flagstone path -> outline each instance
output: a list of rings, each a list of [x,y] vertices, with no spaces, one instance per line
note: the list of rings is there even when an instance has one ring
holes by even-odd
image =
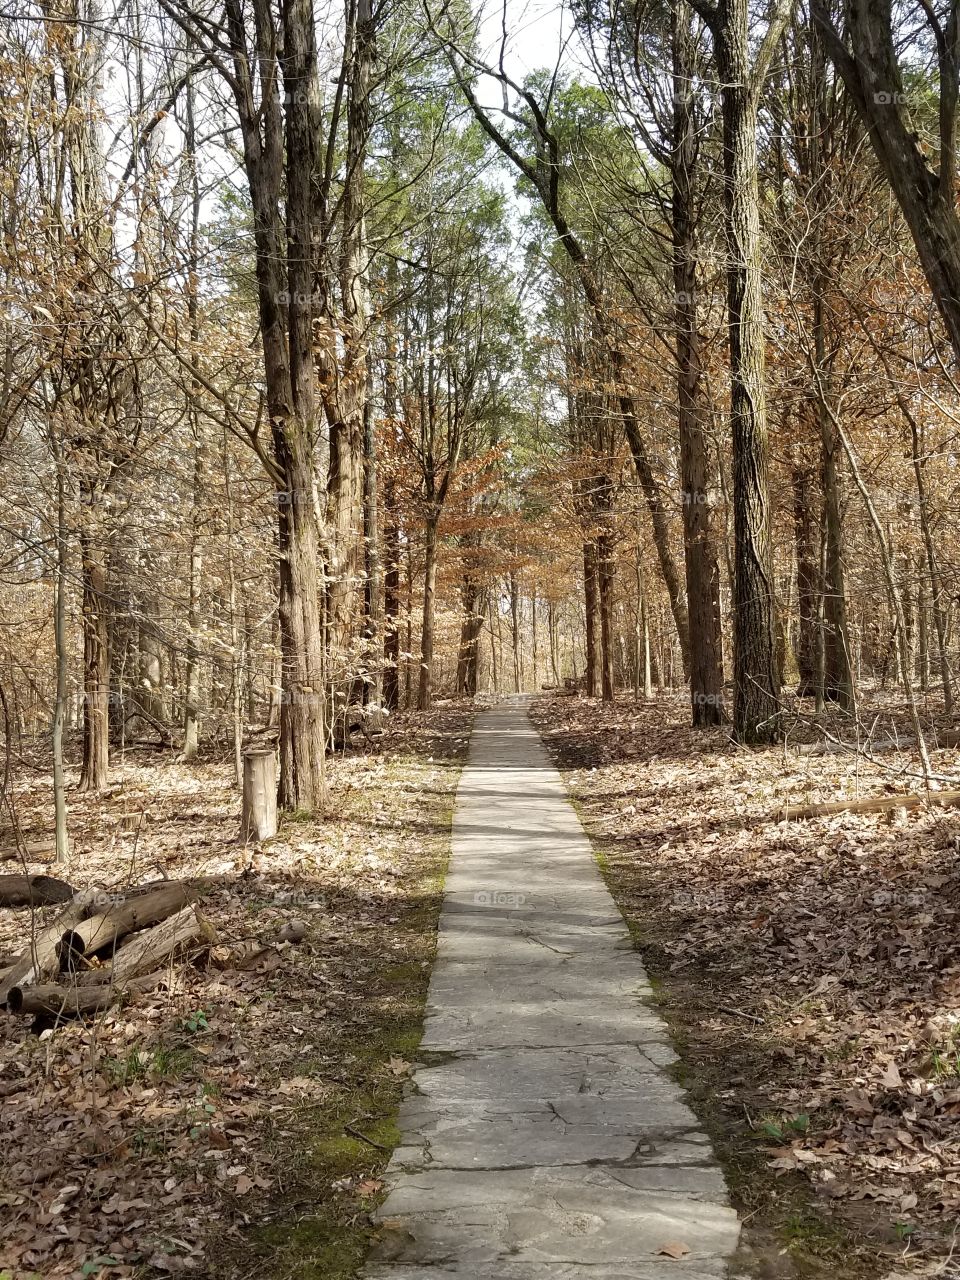
[[[389,1194],[379,1213],[380,1238],[366,1270],[367,1280],[669,1280],[705,1280],[726,1275],[726,1261],[738,1244],[739,1225],[709,1144],[668,1069],[676,1059],[641,962],[593,858],[592,849],[521,698],[479,715],[458,792],[453,824],[452,853],[418,1066],[399,1118],[403,1137],[387,1171]]]

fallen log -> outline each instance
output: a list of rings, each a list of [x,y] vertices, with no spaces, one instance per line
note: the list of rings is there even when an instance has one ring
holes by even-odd
[[[45,839],[37,841],[26,842],[21,846],[14,845],[0,849],[0,861],[14,861],[22,859],[29,862],[34,860],[49,861],[48,855],[54,855],[56,851],[55,841],[50,839]]]
[[[164,979],[164,972],[158,972],[126,982],[123,986],[114,985],[68,986],[52,983],[26,987],[12,987],[7,998],[8,1009],[16,1015],[49,1015],[55,1017],[73,1017],[102,1011],[118,1001],[127,994],[152,990]]]
[[[154,971],[176,954],[214,945],[218,941],[216,931],[195,906],[188,906],[155,926],[128,939],[117,950],[110,965],[84,972],[78,979],[80,985],[123,985],[131,980]]]
[[[10,989],[19,985],[25,986],[39,982],[57,972],[60,967],[60,946],[64,933],[76,928],[93,909],[101,890],[95,887],[79,892],[59,917],[50,925],[36,933],[20,957],[0,982],[0,1006],[6,1003]]]
[[[27,906],[45,906],[69,902],[75,895],[74,889],[64,881],[54,877],[43,875],[32,876],[23,874],[0,874],[0,907]]]
[[[908,809],[918,808],[926,805],[933,807],[960,807],[960,791],[944,791],[925,794],[905,794],[856,800],[846,800],[807,805],[790,805],[781,807],[773,817],[776,822],[806,819],[848,812],[853,813],[881,812],[899,808]]]
[[[58,955],[64,969],[76,968],[78,960],[113,946],[127,934],[159,922],[181,910],[192,901],[195,891],[188,885],[174,881],[169,885],[132,898],[79,922],[76,926],[60,932]]]

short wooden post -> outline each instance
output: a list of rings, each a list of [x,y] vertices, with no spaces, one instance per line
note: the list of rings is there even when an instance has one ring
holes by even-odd
[[[242,810],[240,839],[245,843],[257,842],[271,838],[277,833],[277,758],[274,748],[261,746],[249,749],[244,753],[243,764]]]

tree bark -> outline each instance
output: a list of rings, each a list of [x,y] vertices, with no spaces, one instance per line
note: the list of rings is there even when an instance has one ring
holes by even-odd
[[[912,236],[925,275],[949,337],[956,361],[960,362],[960,220],[956,204],[956,117],[958,98],[958,41],[960,37],[960,11],[955,3],[948,6],[945,27],[934,16],[934,6],[924,7],[932,31],[938,64],[939,110],[939,172],[934,172],[907,108],[896,45],[900,38],[899,25],[895,28],[892,0],[847,0],[844,7],[850,50],[845,45],[823,0],[813,0],[812,13],[825,38],[828,52],[848,90],[870,138],[876,158],[899,205]]]
[[[817,679],[817,615],[819,576],[817,548],[817,504],[813,469],[804,455],[808,442],[802,440],[795,450],[791,462],[797,588],[798,630],[795,652],[798,672],[798,697],[805,697],[815,695]]]
[[[107,572],[104,554],[89,531],[83,531],[80,536],[82,569],[82,585],[84,700],[81,773],[79,786],[81,791],[101,791],[107,786],[109,779],[109,709],[110,693],[109,636],[106,606],[107,592]]]
[[[595,540],[587,539],[583,544],[585,627],[585,692],[588,697],[596,697],[598,692],[597,633],[598,600],[597,583],[597,561]]]
[[[424,578],[422,605],[421,650],[417,706],[420,711],[428,710],[431,704],[432,694],[437,553],[438,517],[430,513],[425,522]]]
[[[725,0],[721,18],[714,29],[722,101],[725,226],[728,258],[727,283],[730,364],[735,567],[734,596],[734,732],[743,742],[767,742],[778,737],[780,717],[779,688],[776,664],[775,618],[768,474],[768,436],[765,379],[765,345],[761,271],[757,148],[758,92],[750,56],[747,0]]]
[[[704,389],[699,322],[699,300],[696,172],[699,152],[697,123],[694,117],[694,57],[688,5],[681,2],[671,7],[673,60],[673,139],[671,173],[672,222],[680,460],[689,641],[690,690],[693,725],[703,727],[720,723],[723,717],[723,663],[719,565],[713,507],[709,445],[707,434],[710,412]]]

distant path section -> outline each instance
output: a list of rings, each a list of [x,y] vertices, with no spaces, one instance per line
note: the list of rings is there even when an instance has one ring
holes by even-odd
[[[399,1118],[403,1137],[387,1171],[389,1194],[379,1213],[381,1236],[365,1273],[369,1280],[666,1280],[723,1277],[740,1230],[709,1144],[667,1070],[676,1059],[664,1023],[651,1006],[651,988],[560,778],[528,717],[524,700],[516,699],[478,716],[454,814],[452,852],[420,1061]]]

